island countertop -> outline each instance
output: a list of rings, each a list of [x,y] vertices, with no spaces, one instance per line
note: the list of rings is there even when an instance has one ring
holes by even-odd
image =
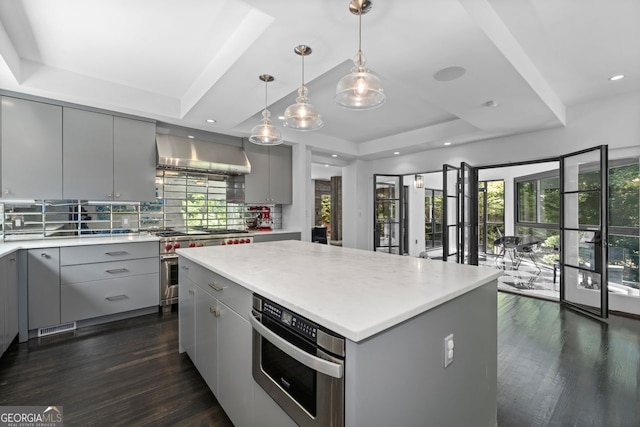
[[[298,241],[280,241],[255,244],[178,249],[178,254],[315,322],[355,342],[363,340],[479,287],[499,277],[501,273],[493,269],[369,251]]]

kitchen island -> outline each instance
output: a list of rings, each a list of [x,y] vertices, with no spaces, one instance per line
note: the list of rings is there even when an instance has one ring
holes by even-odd
[[[499,272],[490,269],[297,241],[282,241],[231,247],[210,247],[178,250],[181,260],[180,295],[191,296],[193,301],[180,301],[180,330],[181,350],[187,351],[202,373],[197,355],[203,336],[210,337],[213,331],[198,337],[197,312],[191,317],[189,308],[205,298],[217,299],[208,310],[221,319],[225,310],[237,317],[235,334],[238,341],[233,366],[223,363],[228,346],[209,347],[209,352],[217,351],[217,367],[207,367],[213,385],[213,390],[235,425],[252,425],[269,418],[264,412],[276,413],[265,400],[261,389],[251,379],[251,340],[251,327],[248,322],[251,308],[250,293],[256,293],[346,338],[346,351],[344,372],[345,426],[433,425],[438,426],[452,425],[496,426],[497,333],[496,282]],[[226,407],[222,377],[231,367],[238,371],[237,380],[252,383],[244,389],[244,418],[239,419]],[[445,369],[445,338],[451,335],[455,344],[455,357]],[[217,337],[229,335],[218,326]]]

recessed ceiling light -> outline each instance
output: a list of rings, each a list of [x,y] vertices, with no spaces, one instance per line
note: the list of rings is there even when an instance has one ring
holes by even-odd
[[[279,121],[280,120],[284,120],[286,118],[283,116],[278,116]]]
[[[210,123],[214,123],[217,121],[214,119],[206,119],[206,122]]]
[[[323,165],[326,167],[329,167],[329,165],[327,164]]]
[[[617,74],[619,75],[614,75],[608,78],[610,79],[607,80],[611,81],[615,81],[623,79],[626,76],[622,74]]]
[[[188,138],[193,139],[194,139],[194,136],[192,135],[188,135]]]
[[[331,157],[336,158],[339,156],[336,154],[332,154]]]
[[[392,154],[396,155],[399,155],[401,153],[397,151]]]
[[[445,146],[449,146],[453,144],[452,143],[448,141],[446,143],[445,141],[443,145]]]
[[[490,108],[494,108],[499,106],[499,103],[494,100],[492,100],[485,102],[483,105],[486,107]]]

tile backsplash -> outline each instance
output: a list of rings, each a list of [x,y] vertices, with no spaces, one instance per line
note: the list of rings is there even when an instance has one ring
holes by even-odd
[[[7,241],[78,236],[132,234],[166,228],[184,231],[206,228],[247,229],[246,219],[251,217],[256,206],[244,204],[244,176],[231,176],[164,170],[158,170],[156,174],[156,200],[151,202],[118,202],[67,200],[25,200],[0,202],[0,214],[2,218],[2,239]],[[269,205],[274,229],[282,229],[282,205]]]

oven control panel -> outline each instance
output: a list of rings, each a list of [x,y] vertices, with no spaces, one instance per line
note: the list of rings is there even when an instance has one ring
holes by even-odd
[[[313,342],[316,342],[317,328],[313,323],[292,313],[269,301],[263,300],[262,305],[262,312],[277,320],[282,324],[295,331]]]

